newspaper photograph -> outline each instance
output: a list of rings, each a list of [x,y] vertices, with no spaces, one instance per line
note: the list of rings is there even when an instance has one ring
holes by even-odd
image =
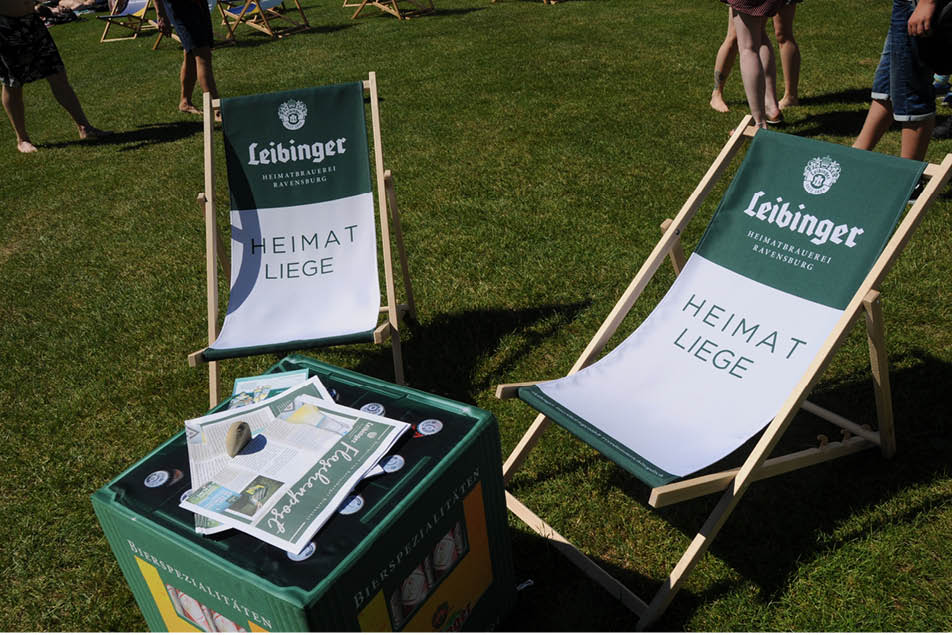
[[[298,385],[306,381],[308,373],[306,369],[267,374],[250,377],[236,378],[228,408],[232,409],[258,402],[282,392],[288,388]]]
[[[406,423],[337,405],[318,390],[314,379],[254,405],[187,421],[190,443],[190,464],[194,462],[199,469],[193,472],[193,490],[179,505],[226,527],[235,528],[294,554],[301,551],[321,526],[331,517],[360,480],[371,472],[410,426]],[[248,423],[252,431],[251,439],[237,455],[230,457],[225,448],[225,438],[232,425],[241,421]],[[192,461],[193,445],[197,451]]]

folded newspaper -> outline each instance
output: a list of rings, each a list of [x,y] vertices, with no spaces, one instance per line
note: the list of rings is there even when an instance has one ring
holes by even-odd
[[[207,534],[229,528],[237,529],[290,552],[299,553],[323,524],[331,517],[361,479],[373,471],[399,438],[410,428],[409,424],[336,404],[316,377],[277,395],[249,405],[186,421],[185,425],[193,487],[179,505],[197,514],[196,531]],[[249,424],[253,437],[233,459],[227,454],[225,439],[231,426],[240,420]],[[220,524],[206,523],[203,518]]]

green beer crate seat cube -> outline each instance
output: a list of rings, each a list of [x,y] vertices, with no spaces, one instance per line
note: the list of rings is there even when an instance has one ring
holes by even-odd
[[[413,427],[393,449],[387,472],[361,481],[352,500],[323,527],[300,554],[290,554],[236,530],[205,537],[195,533],[193,515],[177,505],[190,486],[185,434],[178,434],[94,494],[92,503],[111,547],[151,631],[373,631],[488,630],[510,610],[515,600],[514,576],[502,482],[498,428],[490,412],[341,369],[301,356],[288,356],[267,372],[306,369],[311,377],[317,375],[339,403],[357,408],[373,402],[383,407],[386,416],[411,423]]]
[[[650,604],[640,599],[569,543],[510,493],[509,509],[561,549],[640,617],[639,628],[649,626],[664,610],[751,482],[877,445],[890,457],[895,447],[878,286],[912,234],[923,213],[949,177],[952,154],[939,166],[849,148],[825,142],[746,127],[740,125],[675,219],[588,346],[565,377],[551,381],[499,386],[497,397],[519,397],[540,412],[503,467],[507,483],[551,422],[561,425],[652,488],[649,504],[657,507],[724,490],[721,501]],[[878,430],[867,429],[805,399],[857,317],[865,310],[879,422]],[[797,411],[802,408],[846,430],[853,438],[784,456],[768,458]],[[658,267],[670,256],[678,275],[664,297],[634,332],[606,355],[598,357]],[[694,253],[685,261],[679,237],[735,154],[749,136],[754,139]],[[703,471],[760,435],[742,468],[712,473]],[[914,187],[924,175],[930,182],[895,231]]]

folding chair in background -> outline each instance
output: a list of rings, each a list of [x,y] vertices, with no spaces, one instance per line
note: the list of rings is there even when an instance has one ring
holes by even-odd
[[[134,39],[143,31],[149,31],[158,29],[155,21],[148,18],[147,13],[152,7],[152,0],[129,0],[124,5],[117,2],[110,15],[96,17],[106,22],[100,43]],[[112,26],[117,26],[131,30],[133,34],[122,37],[108,37],[109,31]]]
[[[294,9],[288,9],[284,7],[284,0],[246,0],[242,2],[230,3],[222,2],[218,4],[223,20],[228,30],[226,39],[235,40],[235,31],[239,25],[245,25],[267,34],[273,39],[283,37],[292,33],[301,31],[311,28],[299,0],[291,0],[294,5]],[[299,16],[299,21],[293,17],[293,12],[295,8]],[[271,22],[279,22],[284,25],[278,28]]]
[[[204,96],[205,191],[198,198],[204,209],[206,236],[208,347],[189,355],[190,366],[209,363],[210,405],[219,403],[217,361],[222,359],[358,342],[382,343],[390,337],[396,383],[404,383],[399,318],[416,316],[393,180],[384,167],[376,76],[372,71],[367,81],[219,100]],[[225,250],[216,223],[213,112],[221,107],[222,129],[231,205],[231,263],[218,255]],[[377,197],[375,220],[363,92],[369,91]],[[227,314],[218,333],[218,262],[231,282]],[[398,304],[394,279],[390,229],[392,220],[407,302]],[[380,225],[387,305],[380,307],[376,222]],[[379,313],[387,314],[380,324]]]
[[[405,19],[434,12],[435,10],[432,0],[344,0],[343,7],[357,7],[351,19],[356,19],[366,6],[373,6],[382,12],[387,13],[401,19]],[[409,2],[412,6],[410,10],[400,8],[399,1]]]
[[[551,422],[559,424],[651,487],[650,506],[658,507],[721,491],[723,496],[649,604],[608,574],[507,490],[507,507],[640,617],[637,628],[644,629],[660,617],[752,482],[877,446],[887,458],[895,452],[891,397],[878,288],[952,170],[952,155],[933,165],[748,127],[750,117],[738,128],[674,220],[666,222],[664,235],[566,377],[548,382],[500,385],[496,393],[501,399],[517,396],[540,412],[503,466],[507,485]],[[850,329],[865,310],[879,430],[872,430],[805,400]],[[847,430],[844,441],[768,459],[800,408]],[[596,360],[666,256],[674,262],[677,277],[662,300],[630,336],[604,356]],[[747,137],[754,139],[693,255],[685,262],[679,237]],[[764,431],[740,468],[713,473],[702,471]],[[929,180],[924,190],[893,232],[920,177]]]

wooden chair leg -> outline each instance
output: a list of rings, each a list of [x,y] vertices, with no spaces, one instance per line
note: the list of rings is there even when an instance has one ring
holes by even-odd
[[[686,262],[686,258],[679,236],[672,245],[668,255],[676,276],[679,275]],[[666,232],[669,228],[673,221],[674,220],[669,218],[661,223],[660,227],[662,232]]]
[[[408,308],[407,314],[411,320],[417,321],[417,315],[405,247],[400,214],[395,195],[395,187],[391,171],[387,169],[384,174],[386,194],[388,201],[388,208],[393,220],[393,229],[397,244]]]
[[[865,298],[863,304],[865,310],[870,360],[879,429],[881,451],[884,457],[890,458],[895,454],[896,446],[891,393],[888,365],[888,356],[886,350],[880,292],[873,290]]]
[[[552,422],[543,414],[539,414],[529,428],[509,457],[506,461],[503,467],[503,475],[504,483],[507,485],[511,477],[521,466],[525,461],[529,452],[538,442],[541,435]]]

